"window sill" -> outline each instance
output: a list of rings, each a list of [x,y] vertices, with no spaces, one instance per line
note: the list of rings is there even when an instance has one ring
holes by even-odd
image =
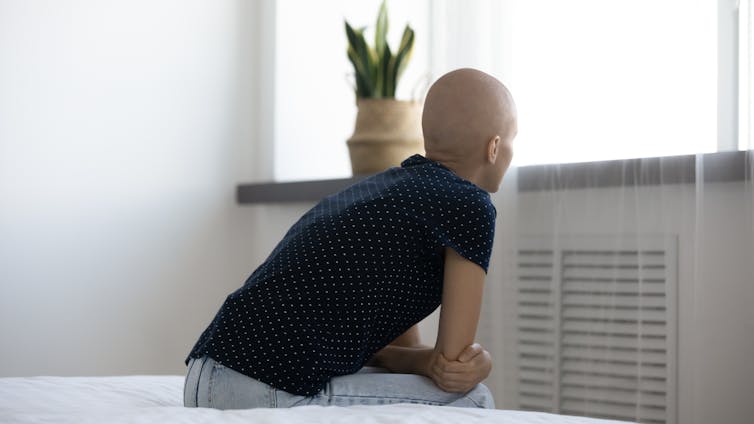
[[[696,181],[696,155],[675,156],[562,164],[533,165],[518,168],[518,192],[588,188],[599,188],[629,185],[647,185],[688,184]],[[326,196],[341,190],[370,175],[364,175],[341,179],[243,184],[238,184],[236,195],[238,204],[286,203],[297,202],[316,202]],[[722,182],[751,180],[754,169],[754,150],[701,154],[704,178],[704,182]]]

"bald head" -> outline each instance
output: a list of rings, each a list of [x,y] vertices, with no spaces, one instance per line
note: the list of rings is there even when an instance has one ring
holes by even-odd
[[[488,141],[496,136],[505,137],[515,123],[516,117],[515,104],[507,88],[494,77],[478,70],[467,68],[463,68],[445,74],[431,86],[426,97],[423,111],[422,120],[425,148],[428,157],[443,157],[459,161],[482,150]]]

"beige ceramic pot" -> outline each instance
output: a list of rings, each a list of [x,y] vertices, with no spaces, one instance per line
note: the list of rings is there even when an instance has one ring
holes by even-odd
[[[400,166],[401,161],[416,153],[424,154],[421,120],[422,103],[414,101],[403,101],[392,99],[357,99],[358,111],[353,135],[347,140],[353,173],[355,175],[371,174],[383,171],[394,166]]]

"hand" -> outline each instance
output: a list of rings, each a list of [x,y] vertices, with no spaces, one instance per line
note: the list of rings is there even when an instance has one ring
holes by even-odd
[[[439,388],[448,392],[453,392],[464,393],[470,390],[489,375],[492,368],[492,364],[491,355],[477,343],[468,346],[462,351],[457,360],[451,361],[446,358],[438,351],[432,351],[427,369],[427,376],[431,378]]]

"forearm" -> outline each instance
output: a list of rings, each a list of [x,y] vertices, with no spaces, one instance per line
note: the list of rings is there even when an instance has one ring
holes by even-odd
[[[445,269],[437,339],[434,347],[448,360],[452,361],[456,360],[464,349],[474,343],[475,336],[479,319],[484,288],[485,273],[483,269],[476,264],[461,256],[451,248],[446,248],[445,255]]]
[[[367,364],[367,365],[385,368],[395,373],[414,374],[428,376],[428,371],[427,367],[433,348],[422,344],[410,347],[402,346],[388,345],[376,353]]]

